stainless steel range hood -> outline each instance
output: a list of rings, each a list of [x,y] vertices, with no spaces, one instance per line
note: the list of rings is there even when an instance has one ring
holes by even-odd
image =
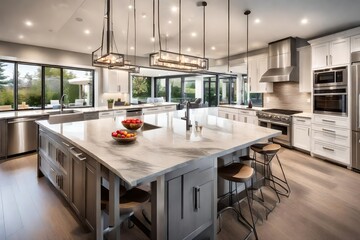
[[[269,43],[268,50],[268,56],[269,68],[263,75],[260,80],[260,82],[298,82],[299,80],[298,58],[296,49],[297,45],[297,39],[291,37],[284,39],[275,42]]]

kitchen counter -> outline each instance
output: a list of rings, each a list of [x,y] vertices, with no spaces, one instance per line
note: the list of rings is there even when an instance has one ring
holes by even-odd
[[[203,126],[202,132],[196,132],[194,128],[187,132],[185,128],[185,121],[180,119],[183,115],[183,111],[169,112],[143,116],[145,123],[161,127],[156,129],[147,131],[139,131],[137,140],[134,144],[122,145],[113,140],[111,136],[112,131],[123,128],[121,121],[123,117],[57,124],[49,124],[47,120],[37,121],[39,125],[64,138],[83,151],[87,152],[94,158],[112,171],[131,186],[135,186],[143,182],[154,179],[158,176],[174,170],[199,159],[211,156],[216,157],[222,156],[247,147],[263,138],[270,138],[281,134],[277,131],[253,125],[229,120],[217,117],[215,108],[208,108],[191,110],[192,124],[196,121]]]
[[[311,119],[313,114],[309,112],[304,112],[300,113],[292,115],[294,117],[309,118]]]
[[[125,106],[115,106],[111,109],[110,109],[106,106],[97,107],[81,108],[63,108],[66,110],[72,109],[73,110],[81,112],[100,112],[104,111],[121,110],[133,109],[144,108],[148,108],[166,106],[176,105],[178,103],[169,103],[165,102],[167,103],[155,104],[144,104]],[[0,112],[0,120],[3,119],[10,119],[15,118],[28,117],[45,116],[54,111],[59,111],[59,109],[47,109],[45,110],[28,110],[12,111]]]
[[[218,107],[230,108],[239,109],[245,110],[256,111],[261,111],[267,108],[260,107],[256,107],[248,108],[248,106],[246,105],[232,105],[228,104],[226,105],[219,105]]]

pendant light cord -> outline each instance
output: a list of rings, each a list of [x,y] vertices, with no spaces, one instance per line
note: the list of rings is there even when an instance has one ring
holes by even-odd
[[[161,35],[160,20],[160,5],[159,0],[157,2],[157,10],[158,10],[157,14],[158,22],[157,21],[158,25],[158,31],[159,47],[160,51],[162,50],[161,39]]]
[[[136,62],[137,46],[137,28],[136,13],[136,0],[132,0],[134,1],[134,63],[136,66]]]
[[[207,5],[208,4],[204,1],[202,2],[203,10],[203,58],[205,58],[205,51],[206,45],[205,47],[206,40],[206,36],[205,32],[206,28],[206,15],[205,15],[206,13],[205,8]]]
[[[227,48],[228,46],[227,53],[227,57],[228,73],[230,70],[230,0],[228,0],[228,33],[227,38],[228,42],[227,46],[228,44]]]
[[[182,10],[181,4],[181,0],[179,0],[179,54],[181,54],[181,10],[182,12],[181,8]]]

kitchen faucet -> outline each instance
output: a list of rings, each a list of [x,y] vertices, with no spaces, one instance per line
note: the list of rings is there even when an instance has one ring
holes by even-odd
[[[186,108],[185,117],[182,117],[181,119],[186,121],[186,129],[187,131],[191,129],[189,128],[192,127],[190,119],[190,106],[191,104],[189,100],[186,104]]]
[[[67,97],[67,94],[63,94],[60,99],[60,113],[64,112],[63,111],[64,105],[63,107],[63,102],[65,98],[66,95]]]

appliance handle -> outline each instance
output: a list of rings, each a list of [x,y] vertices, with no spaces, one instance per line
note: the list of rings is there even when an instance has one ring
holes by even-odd
[[[289,124],[283,123],[271,121],[269,121],[270,123],[276,125],[285,126],[289,127],[291,125]]]
[[[317,94],[319,93],[314,93],[314,96],[329,96],[342,95],[346,96],[348,94],[344,93],[325,93]]]

